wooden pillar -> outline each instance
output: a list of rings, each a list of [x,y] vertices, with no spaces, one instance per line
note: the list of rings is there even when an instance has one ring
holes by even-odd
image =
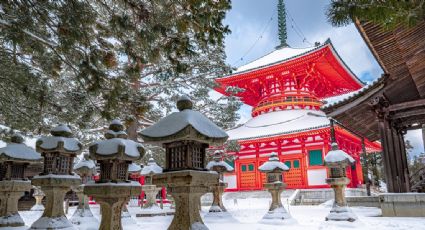
[[[410,192],[410,176],[408,168],[408,164],[406,151],[404,139],[404,135],[403,137],[404,132],[399,130],[397,132],[399,143],[400,150],[399,159],[398,159],[401,163],[401,172],[400,172],[403,177],[404,181],[404,185],[403,188],[404,192]]]
[[[387,188],[388,192],[394,192],[393,178],[394,178],[391,168],[390,161],[391,156],[389,154],[389,147],[386,128],[386,124],[388,121],[383,118],[380,118],[378,123],[380,135],[381,136],[382,152],[382,160],[384,172],[386,180]]]

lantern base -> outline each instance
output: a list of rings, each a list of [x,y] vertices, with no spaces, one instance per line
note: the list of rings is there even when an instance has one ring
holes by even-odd
[[[269,183],[264,183],[264,187],[267,188],[270,193],[272,197],[272,201],[270,205],[269,211],[264,215],[262,219],[263,223],[267,223],[271,220],[288,220],[288,222],[292,221],[292,217],[291,216],[286,210],[283,206],[281,200],[281,195],[282,191],[286,188],[286,184],[282,182],[278,181],[277,182]]]
[[[349,207],[345,206],[346,207],[341,207],[334,205],[331,210],[330,212],[325,219],[327,221],[347,221],[352,222],[356,221],[357,217],[350,209]]]
[[[121,216],[122,211],[123,207],[129,200],[131,196],[138,196],[141,192],[141,185],[137,182],[131,182],[127,183],[98,183],[86,184],[84,187],[84,194],[91,196],[100,204],[101,208],[101,221],[99,229],[102,230],[118,229],[122,229]]]
[[[75,175],[56,175],[48,174],[50,175],[37,176],[31,181],[32,185],[39,186],[46,196],[46,204],[45,209],[42,216],[36,221],[32,225],[30,229],[74,229],[72,223],[66,218],[63,207],[63,203],[65,195],[70,189],[72,187],[78,186],[81,182],[80,177]]]
[[[171,224],[168,228],[168,230],[188,230],[193,229],[206,230],[208,229],[204,224],[199,212],[201,207],[200,202],[200,197],[209,191],[211,186],[218,186],[218,173],[205,171],[184,170],[180,171],[169,172],[153,175],[153,183],[159,187],[166,186],[168,191],[174,198],[176,206],[175,214]]]
[[[209,212],[227,212],[227,211],[223,204],[222,199],[222,194],[223,194],[225,189],[228,185],[227,183],[223,182],[218,182],[220,183],[216,186],[212,186],[211,188],[213,193],[213,202],[210,209],[209,208]]]
[[[154,209],[157,207],[159,208],[156,202],[156,197],[159,191],[161,191],[162,188],[155,185],[142,185],[142,190],[146,195],[146,202],[147,203],[143,204],[142,209]]]
[[[29,191],[31,189],[31,185],[30,181],[14,180],[5,180],[0,182],[0,227],[13,227],[24,226],[24,222],[20,216],[18,212],[18,201],[25,191]]]

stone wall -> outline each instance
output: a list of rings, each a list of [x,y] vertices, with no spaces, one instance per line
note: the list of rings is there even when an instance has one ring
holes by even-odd
[[[381,204],[382,215],[385,217],[425,217],[425,193],[388,193],[379,195],[379,199]]]

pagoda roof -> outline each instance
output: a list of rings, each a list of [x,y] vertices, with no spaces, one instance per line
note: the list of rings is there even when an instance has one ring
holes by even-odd
[[[335,49],[329,38],[323,44],[314,47],[302,48],[282,47],[260,58],[240,67],[230,75],[215,79],[220,85],[215,89],[221,93],[227,95],[226,88],[232,86],[246,89],[252,86],[256,80],[263,80],[270,79],[270,75],[276,78],[292,78],[302,76],[313,75],[313,78],[317,78],[317,85],[311,89],[320,98],[324,98],[341,95],[361,88],[364,84],[351,70],[343,61]],[[259,101],[259,96],[249,90],[243,92],[238,94],[246,104],[253,106]],[[314,69],[314,73],[310,72]]]
[[[241,126],[227,131],[230,140],[247,140],[293,133],[322,128],[330,126],[330,122],[324,112],[318,110],[298,109],[296,110],[284,110],[266,113],[257,116],[251,119]]]

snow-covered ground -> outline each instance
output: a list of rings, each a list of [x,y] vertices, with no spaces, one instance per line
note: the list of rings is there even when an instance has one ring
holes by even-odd
[[[352,223],[346,222],[329,222],[324,221],[325,217],[329,212],[330,208],[330,201],[323,205],[315,206],[285,206],[295,221],[287,225],[279,225],[259,224],[260,220],[267,211],[270,199],[264,198],[249,198],[247,199],[238,199],[237,203],[232,200],[225,200],[224,203],[229,212],[228,215],[212,214],[208,213],[209,207],[203,207],[201,214],[206,225],[212,230],[220,230],[224,229],[239,230],[270,230],[274,229],[297,230],[328,230],[351,229],[374,230],[400,230],[425,229],[425,218],[392,218],[380,217],[381,212],[380,209],[362,207],[352,208],[353,212],[358,216],[358,220]],[[172,216],[144,217],[135,217],[135,215],[140,209],[137,207],[127,207],[132,216],[132,220],[126,220],[123,224],[124,229],[129,230],[143,229],[146,230],[166,230],[172,220]],[[43,213],[39,211],[22,211],[21,215],[28,227]],[[99,206],[93,204],[91,208],[94,215],[100,220],[99,215]],[[68,219],[74,214],[75,207],[69,209]],[[87,223],[80,229],[89,229]]]

